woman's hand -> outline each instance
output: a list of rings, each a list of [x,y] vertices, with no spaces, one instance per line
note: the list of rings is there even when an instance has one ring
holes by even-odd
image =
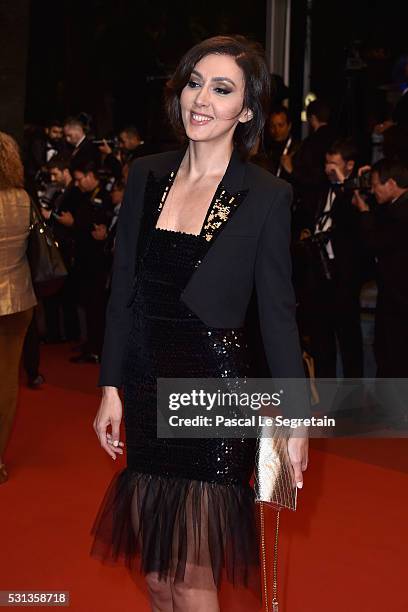
[[[99,409],[93,423],[93,427],[103,449],[116,461],[116,454],[123,454],[123,442],[120,442],[120,425],[122,417],[122,406],[117,387],[109,387],[107,386],[103,388],[103,394]],[[107,432],[109,424],[111,427],[111,433]]]
[[[307,470],[308,462],[308,455],[309,437],[307,427],[299,427],[295,429],[296,435],[292,436],[288,439],[288,450],[289,458],[293,468],[294,474],[294,480],[297,487],[302,489],[303,485],[303,471]]]

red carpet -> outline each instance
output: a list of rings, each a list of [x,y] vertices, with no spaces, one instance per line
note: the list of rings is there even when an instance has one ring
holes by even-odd
[[[0,590],[61,590],[70,592],[70,609],[79,612],[148,612],[149,606],[124,568],[103,566],[89,557],[90,539],[89,531],[105,489],[114,472],[124,466],[124,457],[114,462],[100,448],[92,428],[100,393],[95,389],[97,366],[73,365],[68,362],[69,346],[43,348],[41,370],[48,381],[41,391],[32,391],[22,387],[14,432],[5,457],[11,479],[0,487],[0,519],[1,531]],[[310,465],[306,473],[304,490],[299,492],[299,511],[282,511],[279,562],[280,612],[407,612],[408,594],[406,589],[408,532],[407,521],[408,481],[407,474],[408,440],[333,440],[311,440]],[[233,606],[226,604],[221,609],[234,612]],[[272,515],[269,530],[274,529]]]

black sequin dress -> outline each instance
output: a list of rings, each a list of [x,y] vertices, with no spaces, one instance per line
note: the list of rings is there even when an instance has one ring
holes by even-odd
[[[133,321],[129,339],[125,365],[124,410],[127,456],[127,467],[116,475],[107,492],[93,529],[94,537],[93,555],[116,560],[121,556],[132,569],[137,562],[142,573],[157,572],[162,577],[185,582],[194,587],[219,586],[224,577],[231,583],[260,592],[258,536],[253,490],[249,483],[253,472],[255,455],[255,439],[159,439],[156,434],[156,377],[241,377],[248,375],[251,362],[244,329],[220,329],[207,327],[179,298],[193,271],[194,253],[202,236],[158,229],[153,230],[152,237],[144,257],[133,308]]]

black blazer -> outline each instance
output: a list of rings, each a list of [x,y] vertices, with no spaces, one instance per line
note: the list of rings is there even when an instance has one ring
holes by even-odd
[[[341,295],[350,297],[360,293],[363,271],[364,255],[361,243],[360,222],[360,213],[352,203],[353,193],[345,192],[338,188],[332,205],[331,218],[332,216],[331,242],[334,254],[334,280],[341,290]],[[322,193],[319,199],[316,215],[309,227],[314,234],[316,224],[325,207],[329,191],[329,186]]]
[[[290,235],[290,210],[292,190],[288,184],[259,167],[241,160],[234,150],[225,174],[209,207],[201,232],[205,239],[195,257],[195,269],[181,296],[185,304],[209,327],[234,328],[243,326],[254,289],[257,297],[260,328],[270,373],[277,378],[304,377],[304,372],[295,317],[295,298],[291,282]],[[137,285],[139,267],[160,213],[162,195],[169,186],[183,158],[184,151],[173,151],[136,159],[131,166],[125,196],[119,215],[113,271],[112,290],[108,305],[105,336],[99,381],[99,385],[120,387],[122,383],[122,366],[131,320],[131,306]]]
[[[363,243],[369,252],[375,255],[377,259],[377,278],[378,292],[376,314],[387,313],[393,317],[402,317],[406,320],[408,309],[408,280],[407,276],[408,262],[408,243],[407,239],[408,225],[408,191],[392,203],[378,205],[375,210],[360,213]]]

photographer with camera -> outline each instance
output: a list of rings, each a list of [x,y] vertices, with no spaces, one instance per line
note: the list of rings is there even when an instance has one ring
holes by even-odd
[[[106,146],[100,148],[101,152],[107,155],[116,155],[117,157],[123,163],[130,163],[137,158],[148,154],[149,153],[144,142],[141,137],[138,129],[134,126],[128,126],[120,131],[118,141],[115,140],[112,147],[112,142],[106,141]]]
[[[326,151],[325,162],[326,186],[317,201],[314,215],[310,215],[308,224],[304,228],[295,247],[295,283],[297,287],[299,300],[299,322],[302,335],[310,338],[310,351],[315,360],[316,377],[336,377],[337,371],[337,340],[340,351],[344,377],[359,378],[363,376],[363,349],[359,300],[362,278],[362,254],[360,248],[358,214],[352,204],[353,190],[349,187],[358,153],[350,140],[338,140]]]
[[[112,215],[112,205],[108,194],[104,191],[99,174],[99,168],[92,163],[73,166],[73,178],[77,191],[76,204],[73,212],[74,220],[75,252],[75,264],[74,273],[78,300],[85,312],[87,332],[87,340],[80,355],[70,360],[75,363],[98,363],[102,348],[106,302],[106,283],[110,260],[105,249],[105,244],[108,234],[108,229]]]
[[[101,157],[101,168],[102,170],[111,189],[115,181],[120,180],[122,173],[122,167],[120,145],[120,140],[116,138],[110,139],[97,139],[93,140],[93,144],[98,147]],[[108,185],[106,187],[108,190]]]
[[[68,159],[61,157],[55,157],[46,165],[51,181],[48,188],[40,199],[41,211],[43,217],[52,228],[53,235],[59,245],[60,251],[67,269],[68,273],[62,288],[54,294],[43,299],[47,332],[46,341],[52,343],[61,342],[65,340],[76,341],[80,338],[80,328],[72,276],[75,246],[74,241],[74,228],[75,188],[70,171],[70,163]],[[60,308],[63,315],[63,334],[60,328]]]
[[[353,198],[353,202],[360,213],[360,221],[363,241],[365,246],[376,258],[378,292],[375,319],[375,341],[374,346],[377,365],[377,378],[408,378],[408,224],[408,168],[399,160],[382,159],[371,167],[371,192],[375,198],[377,206],[373,207],[368,196],[357,189]],[[361,177],[370,167],[363,167],[358,171]]]

